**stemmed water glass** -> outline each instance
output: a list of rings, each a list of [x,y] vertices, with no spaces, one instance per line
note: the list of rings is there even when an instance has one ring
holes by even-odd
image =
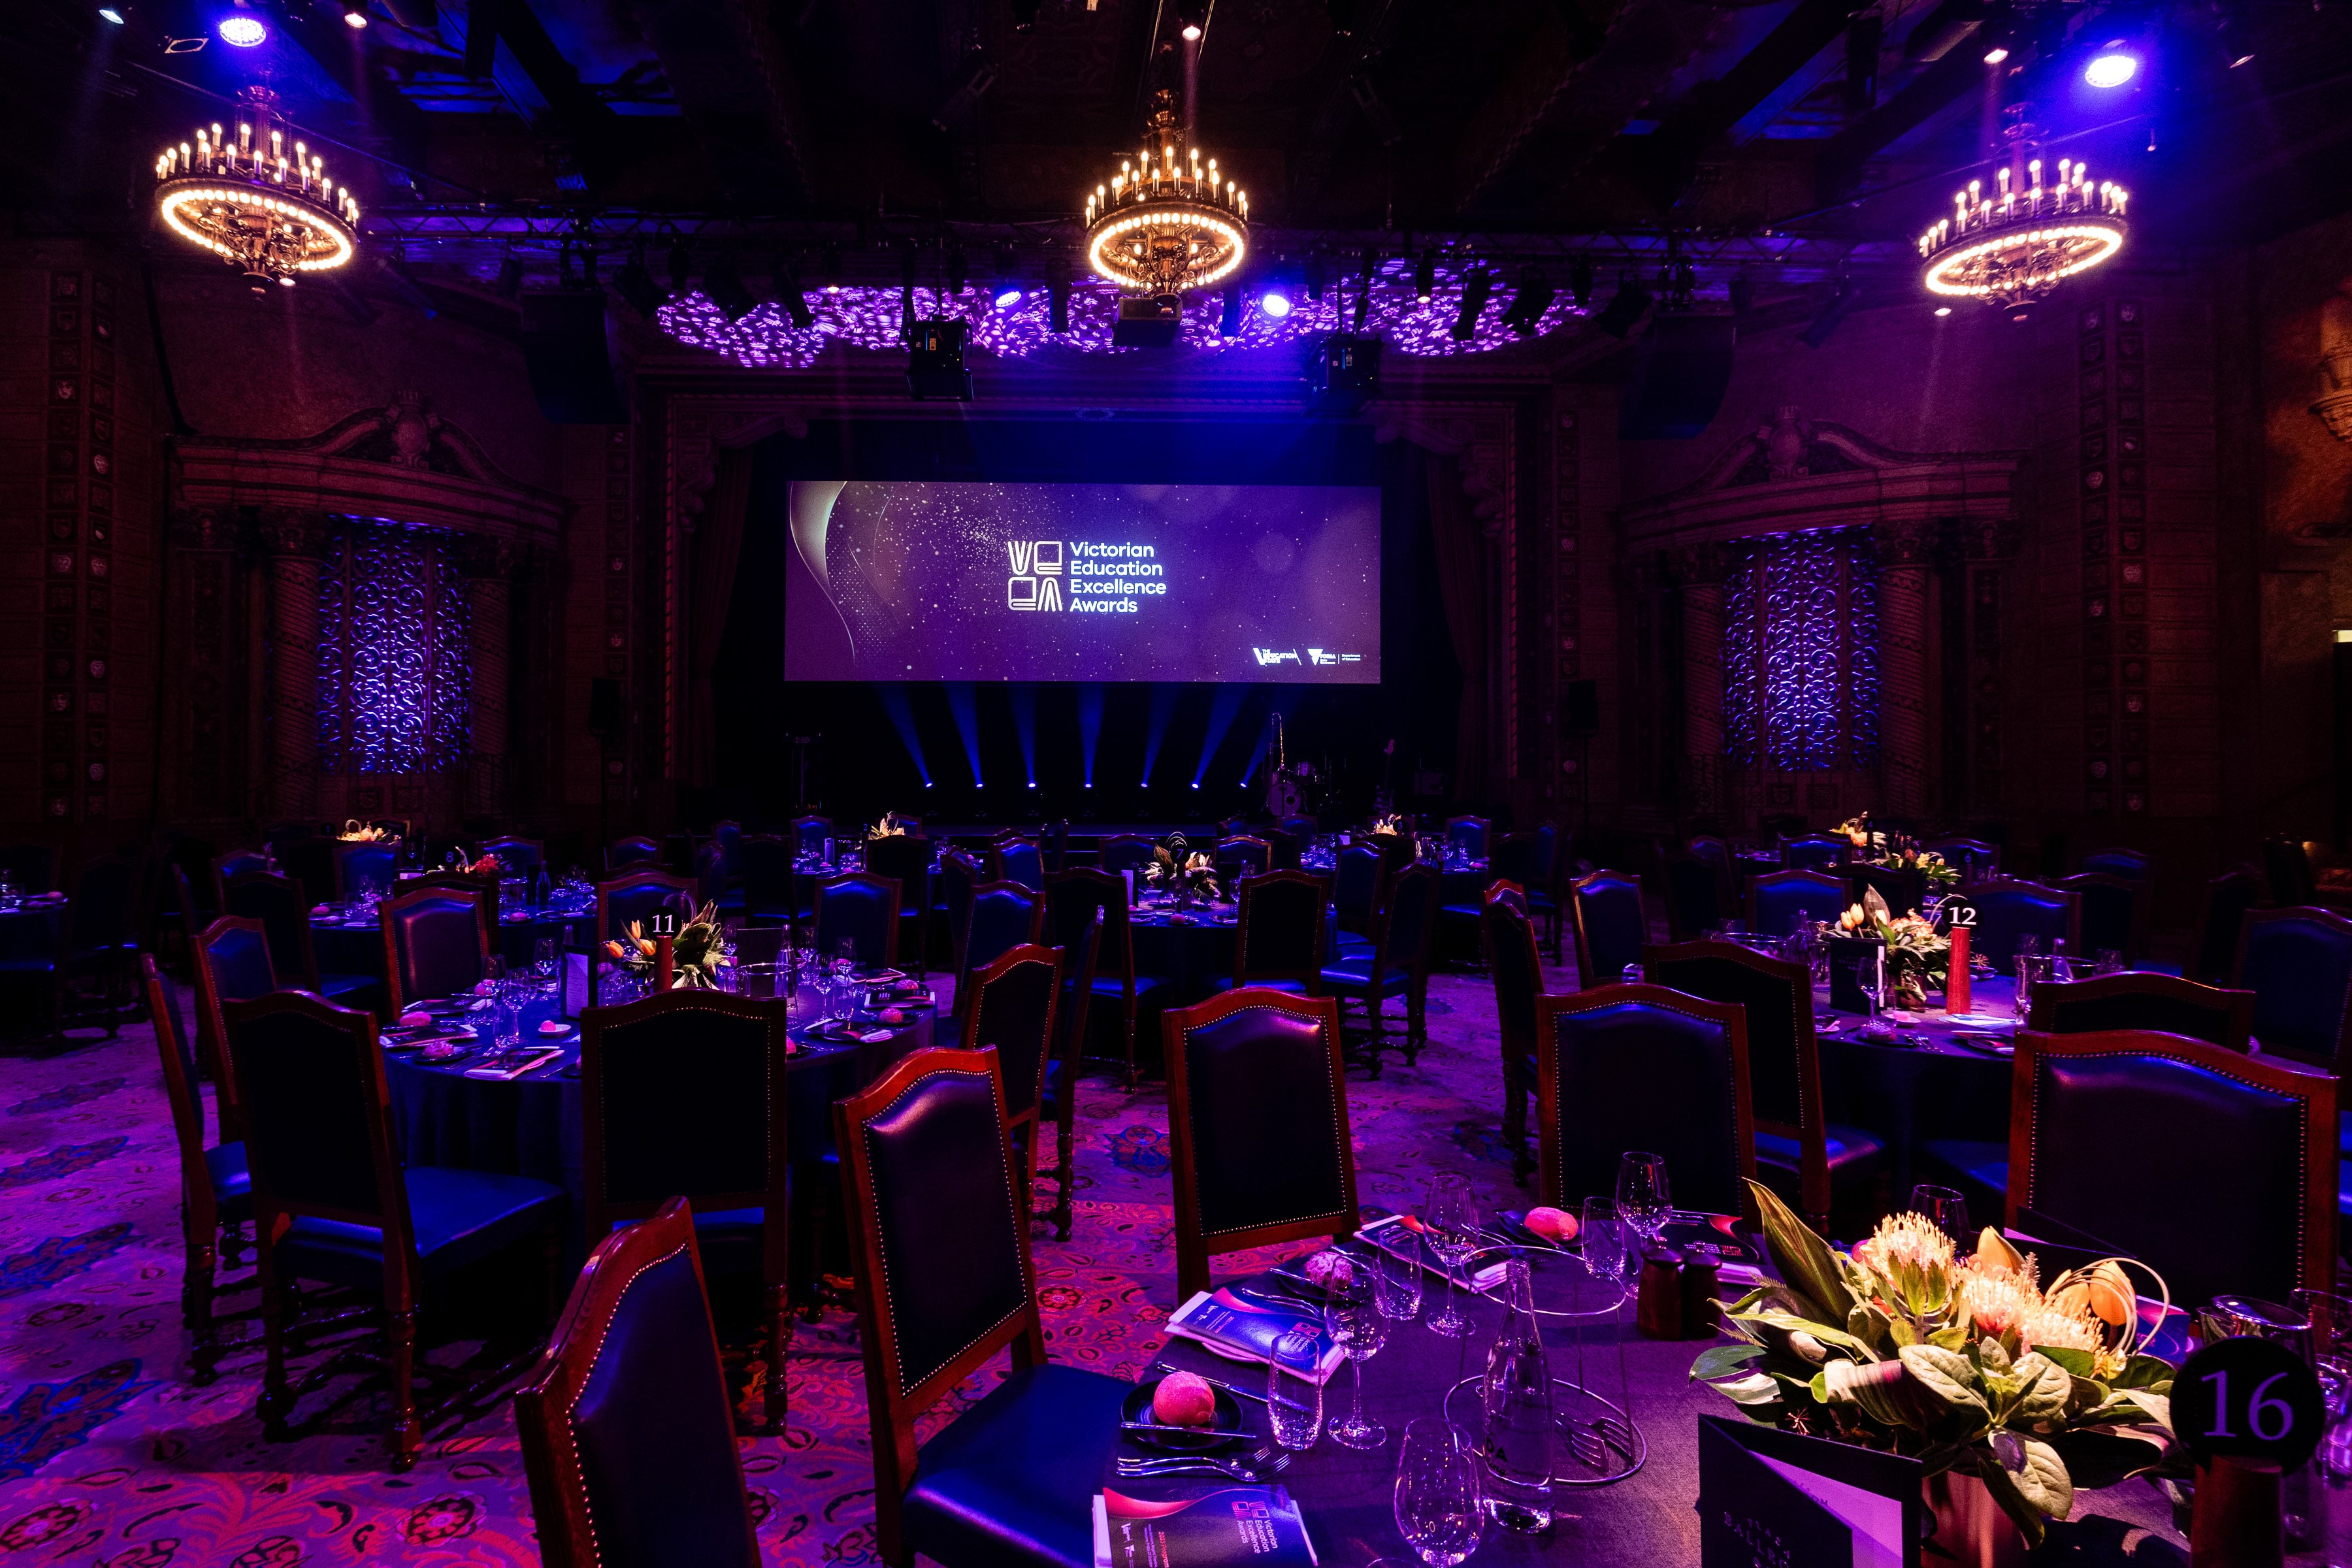
[[[1469,1433],[1437,1415],[1414,1419],[1406,1429],[1393,1494],[1393,1512],[1400,1532],[1428,1568],[1453,1568],[1473,1555],[1480,1542],[1485,1518],[1475,1444]]]
[[[1654,1243],[1671,1214],[1670,1187],[1664,1156],[1654,1153],[1631,1150],[1621,1156],[1616,1194],[1618,1210],[1627,1226],[1637,1233],[1644,1244]]]
[[[1326,1254],[1329,1265],[1322,1275],[1326,1295],[1325,1326],[1333,1342],[1344,1351],[1351,1365],[1353,1393],[1349,1415],[1328,1429],[1335,1441],[1352,1448],[1370,1449],[1383,1446],[1387,1435],[1384,1426],[1367,1420],[1362,1410],[1362,1364],[1384,1346],[1389,1321],[1381,1309],[1379,1276],[1371,1264],[1334,1251]]]
[[[1432,1178],[1420,1217],[1430,1247],[1445,1268],[1448,1287],[1443,1306],[1426,1320],[1429,1330],[1447,1337],[1460,1337],[1467,1331],[1467,1321],[1455,1303],[1455,1269],[1476,1250],[1477,1212],[1467,1178],[1456,1173],[1442,1173]]]

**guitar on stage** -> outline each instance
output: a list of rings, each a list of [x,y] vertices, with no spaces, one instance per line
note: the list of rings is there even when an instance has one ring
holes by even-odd
[[[1277,822],[1298,815],[1305,805],[1299,780],[1299,772],[1295,772],[1286,765],[1282,714],[1276,710],[1269,716],[1273,726],[1272,760],[1268,772],[1265,799],[1266,809]]]

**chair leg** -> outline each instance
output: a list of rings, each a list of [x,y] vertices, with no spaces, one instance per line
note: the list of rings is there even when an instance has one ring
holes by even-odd
[[[562,1259],[562,1239],[557,1231],[551,1229],[541,1237],[541,1254],[545,1312],[544,1321],[551,1329],[559,1321],[568,1293],[568,1283],[564,1277]]]
[[[390,1440],[392,1469],[402,1473],[413,1468],[421,1448],[421,1427],[415,1410],[414,1381],[415,1313],[413,1309],[397,1309],[387,1313],[392,1405]]]
[[[246,1244],[243,1227],[236,1223],[225,1223],[220,1227],[220,1257],[222,1268],[232,1269],[244,1267]]]
[[[772,1433],[783,1430],[788,1408],[787,1365],[793,1332],[788,1284],[780,1281],[769,1286],[769,1363],[767,1383],[763,1391],[761,1417],[764,1430]]]
[[[182,1300],[184,1325],[192,1334],[192,1383],[197,1386],[208,1385],[217,1379],[216,1366],[221,1353],[217,1326],[214,1318],[215,1258],[209,1238],[192,1238],[187,1248]]]
[[[286,1424],[293,1405],[288,1384],[285,1353],[285,1338],[289,1323],[289,1301],[286,1285],[277,1278],[265,1255],[262,1269],[262,1310],[266,1356],[263,1385],[257,1404],[266,1438],[282,1442],[289,1436]]]
[[[1125,1027],[1124,1039],[1126,1088],[1131,1092],[1137,1087],[1138,1079],[1137,1056],[1137,1037],[1138,1018],[1136,1003],[1131,997],[1126,1001],[1124,1015]]]

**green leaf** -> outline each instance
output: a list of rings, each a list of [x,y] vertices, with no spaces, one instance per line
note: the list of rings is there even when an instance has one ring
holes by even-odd
[[[1928,1335],[1924,1342],[1943,1349],[1958,1352],[1965,1350],[1969,1342],[1969,1336],[1966,1328],[1957,1322],[1948,1324]]]
[[[1737,1374],[1749,1363],[1764,1354],[1763,1347],[1750,1343],[1717,1344],[1702,1352],[1694,1363],[1689,1374],[1693,1380],[1711,1381]]]
[[[1792,1332],[1807,1332],[1828,1346],[1851,1351],[1864,1361],[1874,1362],[1882,1359],[1868,1344],[1851,1334],[1822,1323],[1804,1320],[1779,1310],[1750,1314],[1749,1321]]]
[[[1781,1397],[1781,1385],[1772,1377],[1761,1373],[1752,1373],[1734,1379],[1711,1383],[1709,1386],[1734,1402],[1744,1405],[1780,1401]]]
[[[1898,1351],[1903,1347],[1922,1342],[1915,1326],[1909,1319],[1903,1317],[1895,1317],[1889,1320],[1887,1326],[1888,1337]]]
[[[2060,1420],[2063,1416],[2074,1389],[2074,1378],[2065,1369],[2034,1351],[2018,1359],[2012,1372],[2022,1386],[2011,1416],[2035,1425]]]
[[[2008,1473],[2012,1483],[2025,1500],[2049,1518],[2063,1520],[2072,1512],[2074,1486],[2062,1457],[2047,1443],[2030,1437],[2021,1439],[2024,1451],[2024,1467]]]
[[[1789,1288],[1807,1298],[1810,1304],[1844,1318],[1843,1305],[1851,1300],[1836,1258],[1824,1241],[1806,1226],[1771,1190],[1758,1182],[1747,1183],[1758,1205],[1768,1252],[1778,1273]]]
[[[2075,1377],[2089,1378],[2095,1373],[2095,1357],[2091,1352],[2068,1347],[2037,1347],[2036,1352],[2059,1365]]]
[[[2032,1545],[2041,1545],[2046,1531],[2046,1517],[2042,1510],[2029,1499],[1990,1448],[1978,1450],[1976,1469],[1990,1493]]]
[[[1979,1374],[1976,1367],[1965,1354],[1929,1345],[1906,1346],[1899,1353],[1902,1363],[1914,1378],[1948,1404],[1959,1408],[1989,1412],[1988,1403],[1974,1385]]]
[[[1857,1300],[1848,1312],[1846,1321],[1847,1331],[1873,1347],[1874,1351],[1882,1350],[1887,1338],[1890,1323],[1889,1318],[1871,1302]]]
[[[1976,1342],[1974,1348],[1979,1363],[1989,1373],[2004,1373],[2011,1369],[2011,1360],[2006,1349],[1998,1339],[1988,1336]]]
[[[2156,1356],[2135,1354],[2129,1357],[2122,1372],[2108,1381],[2111,1386],[2119,1389],[2147,1389],[2158,1392],[2168,1392],[2176,1369],[2170,1363]]]

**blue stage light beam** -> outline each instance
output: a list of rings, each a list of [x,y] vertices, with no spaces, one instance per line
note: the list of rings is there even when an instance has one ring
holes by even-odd
[[[1161,683],[1153,686],[1141,783],[1144,787],[1149,787],[1156,760],[1169,726],[1172,721],[1179,689],[1174,684]]]
[[[974,688],[970,682],[946,682],[946,692],[952,715],[965,750],[976,789],[986,787],[981,768]]]
[[[906,747],[926,788],[931,788],[933,782],[923,754],[907,687],[902,683],[877,683],[877,691],[889,719]]]
[[[1265,720],[1261,725],[1257,741],[1239,782],[1241,786],[1246,788],[1270,750],[1275,718],[1280,713],[1279,709],[1270,709]]]
[[[1077,715],[1081,738],[1084,772],[1084,788],[1090,790],[1093,786],[1096,758],[1105,706],[1105,688],[1099,683],[1082,684],[1077,690]]]
[[[1037,789],[1035,761],[1036,693],[1034,683],[1020,682],[1012,684],[1008,693],[1024,761],[1027,789]]]
[[[1226,683],[1219,686],[1213,702],[1202,748],[1192,785],[1195,789],[1199,788],[1222,742],[1230,729],[1247,694],[1247,688],[1238,683]]]

